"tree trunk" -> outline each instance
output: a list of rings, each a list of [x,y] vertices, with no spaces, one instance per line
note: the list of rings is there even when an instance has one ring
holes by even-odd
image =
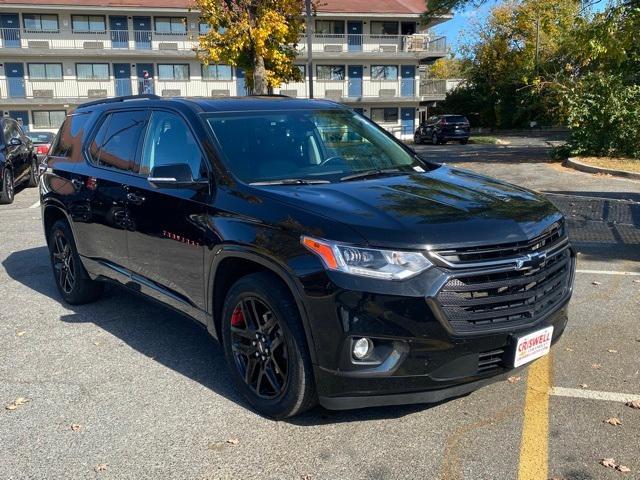
[[[264,95],[268,94],[268,86],[266,76],[266,71],[264,62],[264,58],[260,55],[254,54],[254,60],[253,83],[253,93],[257,95]]]

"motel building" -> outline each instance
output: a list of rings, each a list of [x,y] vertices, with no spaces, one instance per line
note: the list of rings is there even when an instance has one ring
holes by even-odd
[[[2,115],[14,118],[26,129],[57,131],[67,112],[84,102],[113,96],[152,93],[166,97],[177,96],[225,97],[247,95],[244,71],[225,65],[201,65],[193,51],[198,35],[206,31],[208,25],[201,23],[197,12],[188,12],[189,0],[8,0],[0,5],[0,103]],[[428,107],[445,98],[447,81],[421,78],[421,67],[447,54],[446,38],[431,35],[429,27],[452,18],[445,15],[426,27],[419,21],[426,4],[424,0],[323,0],[314,19],[312,36],[314,97],[343,102],[371,118],[399,137],[409,138]],[[300,98],[309,97],[307,81],[282,85],[273,92]],[[299,40],[299,67],[306,78],[307,38]]]

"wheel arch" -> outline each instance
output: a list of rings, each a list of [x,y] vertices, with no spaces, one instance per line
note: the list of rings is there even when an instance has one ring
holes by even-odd
[[[307,342],[308,348],[312,363],[316,363],[316,353],[308,318],[308,312],[297,284],[292,274],[269,258],[251,250],[234,246],[221,248],[215,255],[208,277],[207,297],[209,302],[208,309],[212,323],[209,328],[210,332],[222,342],[221,330],[222,312],[224,301],[229,290],[234,283],[241,278],[251,273],[260,272],[269,272],[279,278],[290,293],[298,309]]]
[[[75,238],[75,233],[73,230],[73,225],[66,211],[60,206],[54,203],[49,202],[43,206],[42,220],[45,237],[48,245],[49,237],[49,233],[52,226],[59,220],[65,220],[68,224]]]

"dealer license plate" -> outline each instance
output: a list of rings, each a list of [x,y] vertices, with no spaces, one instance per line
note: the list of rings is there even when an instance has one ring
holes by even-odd
[[[514,367],[518,367],[534,360],[548,354],[550,350],[553,330],[553,326],[552,326],[536,331],[518,338],[515,352]]]

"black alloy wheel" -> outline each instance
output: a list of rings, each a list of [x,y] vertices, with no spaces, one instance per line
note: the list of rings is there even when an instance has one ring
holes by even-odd
[[[75,286],[77,272],[76,271],[76,265],[73,256],[70,243],[65,237],[62,231],[59,230],[54,232],[53,239],[52,251],[54,274],[59,288],[67,295],[71,294]]]
[[[13,171],[9,168],[5,168],[3,175],[3,186],[2,191],[0,194],[0,204],[11,204],[14,200],[15,191],[14,182]]]
[[[271,309],[259,299],[254,297],[245,297],[234,308],[230,321],[231,325],[231,348],[234,354],[237,369],[243,377],[245,382],[259,398],[274,399],[282,396],[286,388],[288,377],[288,353],[283,331],[278,320]]]
[[[31,162],[30,171],[27,186],[31,188],[36,187],[38,184],[39,177],[38,166],[37,158],[33,158]]]

